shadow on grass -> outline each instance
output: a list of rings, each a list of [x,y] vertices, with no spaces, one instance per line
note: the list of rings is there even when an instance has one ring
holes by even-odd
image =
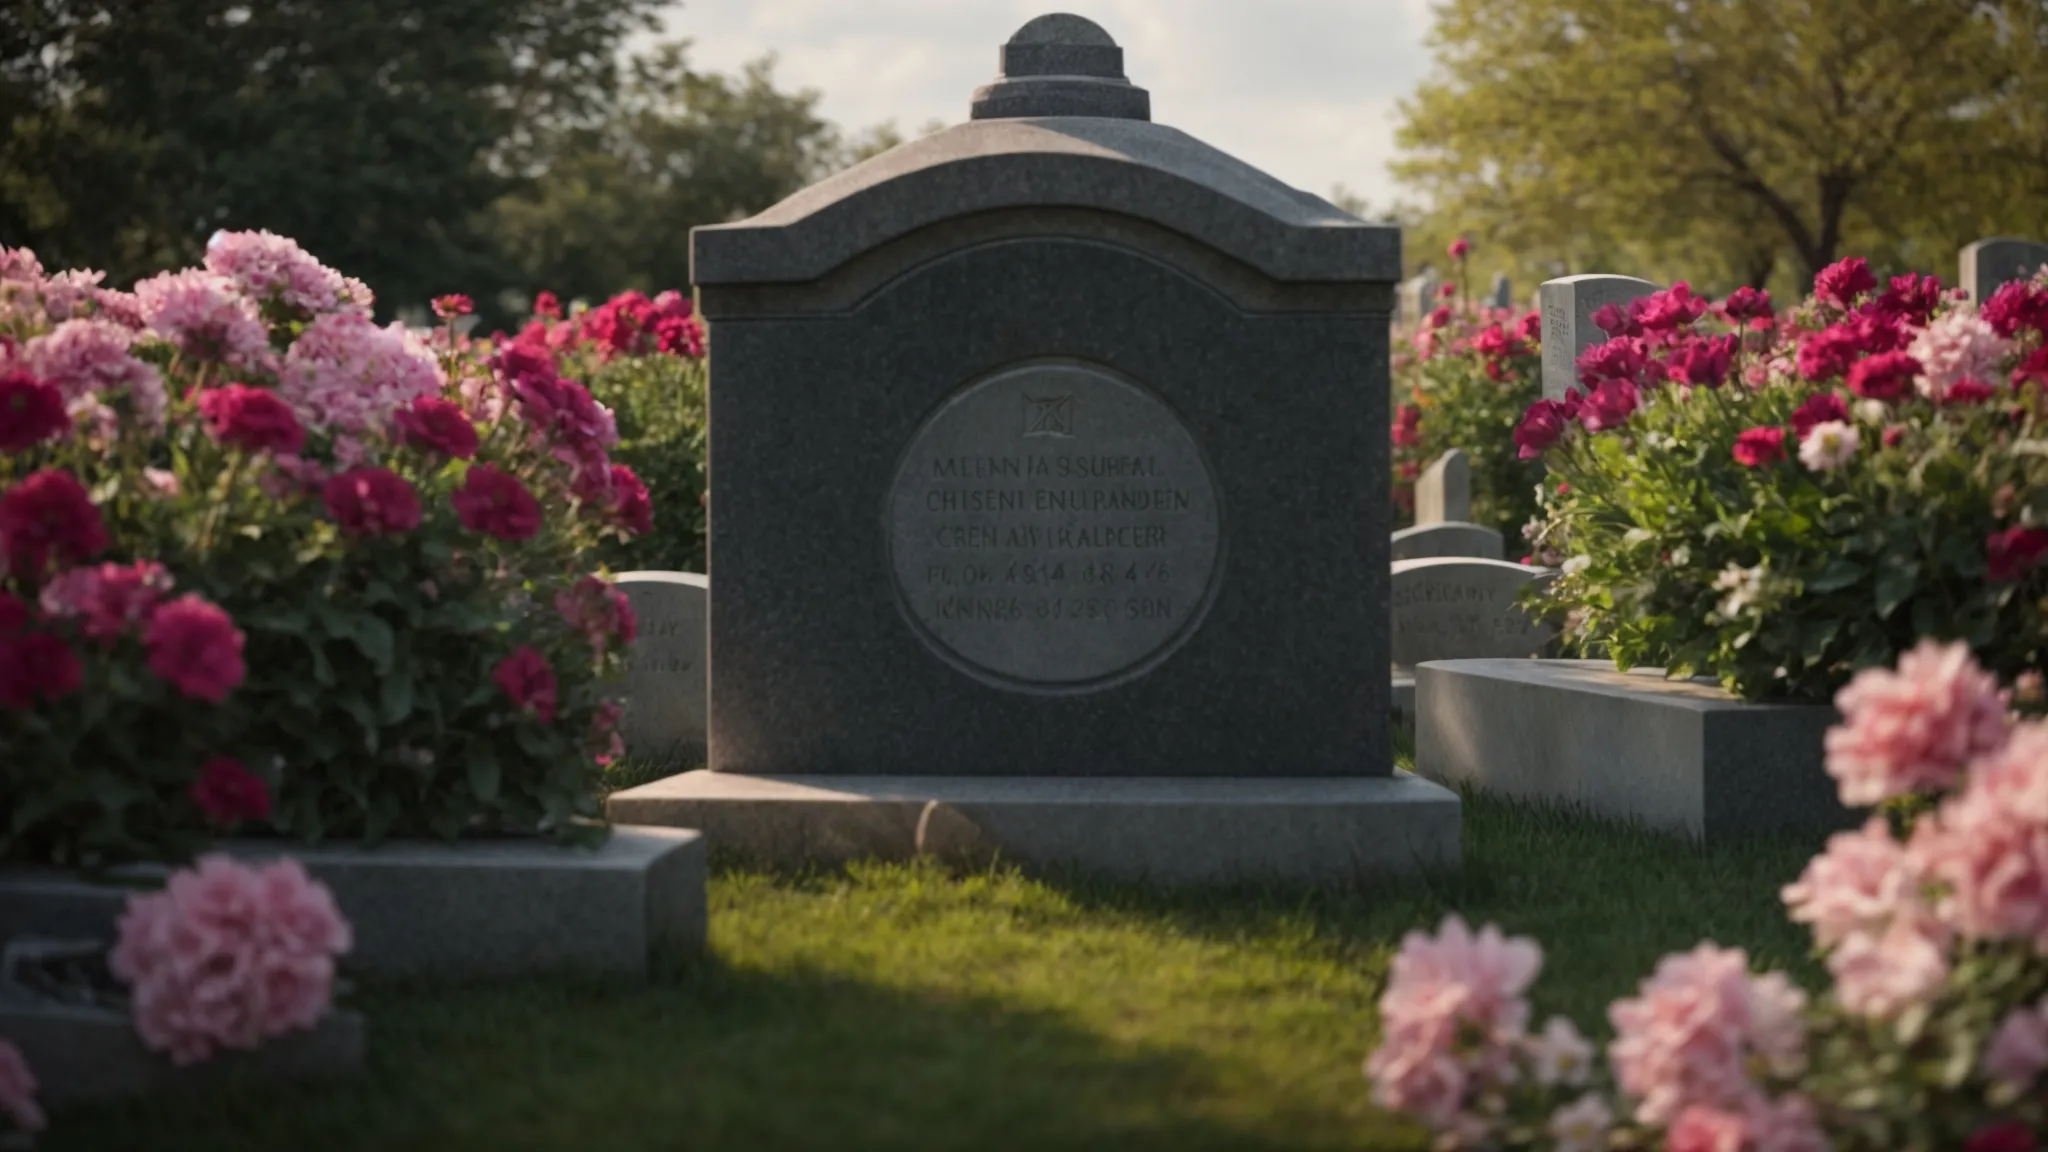
[[[1329,1116],[1298,1118],[1312,1129],[1349,1131],[1353,1139],[1304,1141],[1286,1118],[1269,1129],[1238,1125],[1187,1105],[1215,1096],[1219,1086],[1200,1054],[1112,1042],[1049,1011],[1020,1009],[999,999],[886,988],[824,972],[741,970],[709,959],[671,964],[652,985],[560,978],[497,987],[369,988],[355,1000],[372,1025],[368,1074],[357,1080],[285,1087],[235,1083],[216,1093],[65,1112],[55,1117],[43,1152],[146,1148],[154,1152],[532,1149],[1258,1149],[1408,1146],[1406,1133],[1391,1126],[1359,1145],[1355,1126]]]

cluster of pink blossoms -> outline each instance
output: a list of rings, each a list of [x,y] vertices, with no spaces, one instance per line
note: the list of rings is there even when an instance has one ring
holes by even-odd
[[[331,1003],[337,958],[352,948],[351,931],[328,891],[291,858],[252,867],[215,854],[172,876],[162,891],[130,898],[109,963],[115,975],[131,986],[134,1023],[143,1042],[183,1066],[205,1059],[219,1049],[253,1049],[265,1040],[316,1026]]]
[[[396,411],[422,398],[439,398],[447,382],[439,361],[423,341],[400,323],[378,328],[363,312],[345,311],[318,316],[290,346],[277,371],[279,394],[309,427],[354,434],[387,429]]]
[[[208,244],[204,262],[207,270],[230,279],[239,291],[258,304],[275,303],[297,315],[307,316],[350,311],[368,318],[375,298],[366,285],[325,266],[290,239],[265,231],[216,233]]]
[[[610,582],[594,575],[585,575],[574,585],[558,592],[554,602],[557,611],[566,624],[585,636],[596,655],[601,657],[612,644],[630,645],[637,635],[637,620],[627,596]]]

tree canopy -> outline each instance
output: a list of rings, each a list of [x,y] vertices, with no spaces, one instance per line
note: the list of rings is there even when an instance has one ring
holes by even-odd
[[[1453,233],[1471,233],[1520,276],[1533,280],[1570,271],[1617,271],[1719,286],[1804,278],[1852,250],[1884,265],[1950,272],[1959,245],[1994,232],[2040,234],[2048,215],[2048,0],[1441,0],[1431,41],[1438,70],[1402,107],[1396,175],[1431,198],[1433,210],[1415,248],[1426,259]]]

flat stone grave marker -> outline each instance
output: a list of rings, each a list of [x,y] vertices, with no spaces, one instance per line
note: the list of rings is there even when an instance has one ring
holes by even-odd
[[[1390,559],[1396,561],[1457,557],[1503,560],[1504,556],[1504,540],[1499,532],[1483,525],[1457,522],[1427,523],[1394,532],[1390,538]]]
[[[1959,254],[1960,286],[1969,291],[1972,300],[1981,306],[2004,283],[2017,279],[2031,279],[2048,261],[2048,244],[2015,238],[1995,237],[1980,240],[1964,247]]]
[[[1435,460],[1416,481],[1415,492],[1416,524],[1470,521],[1471,480],[1469,459],[1462,450],[1453,448]]]
[[[1623,304],[1659,290],[1653,283],[1632,277],[1602,274],[1582,274],[1546,281],[1539,287],[1539,306],[1542,316],[1542,390],[1545,399],[1562,400],[1567,390],[1579,387],[1576,360],[1585,350],[1608,339],[1606,334],[1591,321],[1594,313],[1607,304]]]
[[[621,573],[614,581],[632,605],[637,621],[637,635],[629,651],[625,710],[620,730],[629,754],[661,763],[700,766],[706,759],[708,683],[706,669],[707,578],[703,574],[657,571]]]
[[[1554,637],[1554,629],[1531,619],[1516,601],[1523,588],[1547,576],[1546,570],[1495,560],[1456,558],[1435,558],[1392,563],[1392,666],[1408,670],[1426,661],[1537,656]]]

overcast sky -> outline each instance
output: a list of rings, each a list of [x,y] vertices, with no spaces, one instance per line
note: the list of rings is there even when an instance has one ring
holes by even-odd
[[[1393,153],[1394,105],[1429,69],[1422,39],[1428,27],[1429,0],[768,0],[766,0],[687,0],[667,13],[668,36],[691,38],[696,68],[727,72],[771,50],[778,55],[777,82],[784,88],[813,87],[823,92],[822,114],[852,130],[893,119],[907,135],[930,120],[964,121],[973,89],[995,78],[998,45],[1027,20],[1050,11],[1070,11],[1101,23],[1122,46],[1131,82],[1150,90],[1154,120],[1185,130],[1297,186],[1325,196],[1340,182],[1381,208],[1397,196],[1385,165]]]

